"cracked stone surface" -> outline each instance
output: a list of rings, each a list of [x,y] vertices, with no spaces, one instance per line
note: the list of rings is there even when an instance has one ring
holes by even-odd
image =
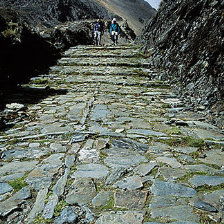
[[[191,112],[171,89],[168,83],[160,80],[161,72],[150,68],[150,61],[140,53],[139,46],[124,46],[109,47],[77,46],[66,51],[56,65],[51,67],[49,73],[32,78],[29,83],[22,85],[29,97],[29,91],[40,91],[42,97],[21,107],[27,115],[15,124],[0,133],[0,223],[6,224],[23,223],[62,223],[131,224],[155,224],[162,223],[185,224],[195,224],[207,222],[224,223],[224,192],[223,188],[224,178],[224,156],[223,152],[224,132],[208,122],[203,114]]]

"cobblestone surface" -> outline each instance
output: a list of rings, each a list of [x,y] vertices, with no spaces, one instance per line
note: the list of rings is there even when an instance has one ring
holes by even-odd
[[[223,187],[224,179],[224,135],[219,129],[207,123],[205,118],[186,109],[184,105],[170,89],[168,84],[156,79],[159,75],[159,71],[154,71],[150,69],[149,63],[135,46],[100,47],[86,46],[78,46],[68,50],[59,61],[57,65],[51,68],[49,74],[33,78],[25,87],[39,90],[54,89],[56,94],[50,94],[35,104],[28,104],[26,112],[28,116],[9,129],[2,132],[0,136],[1,157],[0,166],[0,223],[80,223],[115,224],[178,223],[224,223],[223,205],[224,197]]]

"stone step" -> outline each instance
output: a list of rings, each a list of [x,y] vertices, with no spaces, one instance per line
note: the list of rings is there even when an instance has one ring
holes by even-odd
[[[81,53],[71,54],[64,54],[63,57],[68,58],[77,58],[75,59],[80,58],[78,59],[83,58],[99,58],[97,59],[103,58],[107,58],[109,59],[114,58],[118,59],[123,58],[127,59],[136,58],[143,58],[145,57],[141,54],[130,54],[132,53],[128,54],[118,54],[104,53],[104,52],[100,54],[99,53],[97,54],[92,54],[80,52]]]
[[[111,59],[97,60],[94,58],[88,60],[87,58],[83,59],[68,58],[63,58],[58,61],[58,65],[61,66],[99,66],[122,67],[127,67],[146,68],[150,68],[150,63],[143,59],[137,60],[132,60],[135,62],[133,62],[130,60],[123,60],[123,58],[119,60],[117,59]]]
[[[123,67],[119,67],[113,66],[115,67],[103,66],[96,66],[98,67],[92,66],[55,66],[50,68],[50,73],[58,73],[64,75],[81,75],[79,74],[88,75],[103,75],[101,74],[108,75],[128,75],[126,76],[136,75],[150,77],[150,74],[155,72],[153,70],[146,68]]]
[[[143,57],[145,56],[140,53],[139,54],[139,50],[128,50],[128,51],[125,49],[114,49],[113,51],[108,49],[101,51],[100,51],[96,49],[95,50],[89,49],[70,49],[64,53],[63,56],[68,57],[68,56],[75,57],[80,57],[84,56],[82,55],[91,57],[94,56],[100,56],[98,57],[104,56],[104,57],[109,54],[110,55],[112,55],[116,57],[118,56],[121,57],[130,57],[128,56],[137,57]]]

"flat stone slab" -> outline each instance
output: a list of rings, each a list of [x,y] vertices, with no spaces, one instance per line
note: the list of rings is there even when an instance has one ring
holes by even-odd
[[[66,150],[66,147],[61,145],[62,144],[56,143],[52,143],[50,146],[50,147],[53,151],[58,153],[62,152],[66,152],[67,148]]]
[[[78,217],[79,216],[75,213],[74,212],[71,207],[67,207],[63,209],[60,215],[61,216],[58,216],[55,220],[53,224],[58,224],[71,223],[75,223],[77,221]]]
[[[172,148],[172,152],[173,151],[186,154],[190,154],[197,151],[199,149],[195,147],[175,147],[177,148]]]
[[[165,152],[169,150],[169,146],[159,142],[155,142],[152,146],[149,146],[149,148],[148,152],[158,154]]]
[[[154,136],[158,137],[167,136],[167,134],[161,132],[157,132],[152,130],[144,129],[131,129],[127,131],[127,133],[132,134],[136,134],[148,136]]]
[[[149,174],[150,174],[150,173],[157,165],[157,163],[155,162],[149,162],[151,163],[142,164],[137,167],[134,169],[134,173],[141,176],[145,176]]]
[[[22,162],[13,162],[6,164],[1,167],[0,168],[0,176],[2,176],[6,174],[20,173],[24,173],[29,171],[33,169],[39,162],[37,161],[26,161]]]
[[[176,221],[178,222],[173,222],[170,224],[199,224],[199,222],[195,222],[185,221]]]
[[[98,151],[95,149],[86,149],[88,150],[83,149],[79,151],[79,161],[81,161],[83,163],[94,163],[99,162],[99,151]]]
[[[54,195],[51,195],[48,199],[48,203],[45,205],[42,216],[45,219],[51,219],[53,217],[55,208],[58,202],[58,196],[57,196],[53,194]]]
[[[199,222],[200,220],[200,218],[193,212],[193,208],[189,206],[185,206],[179,205],[181,206],[176,206],[161,208],[152,209],[150,213],[151,213],[151,217],[155,219],[160,218],[168,218],[172,220],[188,221],[193,222]]]
[[[31,223],[36,216],[41,213],[44,209],[44,202],[45,204],[44,200],[48,192],[48,189],[43,189],[39,191],[37,195],[36,200],[31,211],[30,212],[27,218],[27,223]]]
[[[183,169],[179,168],[174,169],[174,168],[165,167],[161,167],[160,169],[159,167],[159,175],[163,177],[166,180],[171,180],[169,181],[175,180],[186,175],[187,171]]]
[[[180,161],[184,164],[191,163],[196,163],[196,162],[192,157],[188,155],[183,154],[177,157],[179,158],[177,159],[182,160]]]
[[[200,165],[185,165],[184,167],[185,169],[190,171],[193,172],[203,172],[208,173],[206,172],[212,173],[217,172],[215,171],[219,171],[218,170],[203,164],[198,164]]]
[[[94,178],[99,179],[104,178],[109,174],[109,170],[106,166],[99,164],[93,164],[93,163],[91,164],[81,165],[77,167],[77,171],[76,171],[70,176],[73,178]]]
[[[125,149],[131,149],[135,151],[142,152],[146,152],[148,149],[148,145],[143,143],[138,142],[130,139],[115,139],[117,140],[112,140],[112,146],[116,147],[120,149],[120,148]]]
[[[3,194],[4,194],[13,190],[13,189],[8,183],[4,183],[0,182],[0,195]]]
[[[169,196],[170,195],[166,196],[153,196],[150,202],[149,208],[151,209],[160,208],[175,206],[180,205],[187,205],[187,203],[184,199],[175,197],[173,196]]]
[[[142,187],[143,187],[143,185],[141,177],[137,176],[132,176],[130,177],[124,178],[123,180],[116,182],[113,186],[113,187],[117,187],[121,189],[133,190],[138,189]]]
[[[105,206],[110,199],[111,199],[112,193],[111,191],[102,191],[96,195],[97,196],[93,198],[92,203],[92,204],[94,207],[98,207]]]
[[[96,224],[132,224],[142,224],[144,217],[144,212],[133,211],[129,211],[125,212],[120,211],[120,212],[113,213],[115,212],[109,212],[103,213],[100,217],[96,222]]]
[[[212,149],[214,150],[206,151],[205,150],[206,157],[204,158],[199,159],[200,161],[204,163],[217,165],[221,167],[222,166],[224,166],[224,152],[220,149]]]
[[[159,157],[155,159],[157,160],[155,161],[163,163],[170,165],[172,168],[178,168],[182,167],[182,164],[178,162],[175,158],[165,157]]]
[[[76,204],[76,203],[82,205],[88,204],[96,195],[97,194],[95,186],[91,178],[79,178],[75,180],[71,186],[69,192],[66,197],[66,202],[71,205]]]
[[[80,133],[78,133],[74,135],[71,140],[71,143],[83,142],[84,141],[88,138],[88,134]]]
[[[218,210],[220,210],[220,200],[224,195],[224,190],[217,190],[211,193],[202,193],[198,195],[198,196],[191,199],[190,202],[193,207],[196,204],[194,203],[200,202],[204,202],[214,207]]]
[[[20,178],[24,176],[24,173],[17,173],[13,174],[1,177],[0,180],[0,182],[6,182],[14,180]]]
[[[192,129],[190,130],[191,134],[189,134],[193,137],[197,137],[203,139],[207,139],[222,140],[224,139],[224,135],[219,133],[219,132],[212,130],[196,129]]]
[[[215,213],[219,211],[213,206],[206,202],[202,201],[198,201],[194,203],[194,207],[198,208],[198,209],[210,212],[215,212]]]
[[[115,191],[114,197],[115,205],[113,206],[120,208],[137,209],[142,209],[144,208],[147,197],[148,192],[138,191],[117,191],[116,193]]]
[[[173,196],[187,197],[191,197],[195,196],[197,192],[193,189],[185,186],[181,184],[170,182],[165,182],[157,180],[154,180],[153,184],[150,189],[153,195],[162,196],[172,195]]]
[[[123,167],[125,168],[132,167],[144,162],[148,162],[148,160],[143,156],[136,152],[126,149],[110,148],[112,149],[105,150],[105,154],[106,153],[109,155],[104,159],[104,163],[108,165],[109,167],[114,168],[119,168]]]
[[[62,134],[71,132],[74,130],[70,127],[62,127],[61,124],[48,124],[47,126],[40,130],[42,131],[39,131],[43,134]]]
[[[207,176],[197,175],[199,176],[195,176],[188,181],[193,185],[193,186],[197,188],[198,187],[206,185],[211,186],[216,186],[224,183],[224,177],[216,176]]]
[[[107,178],[105,184],[108,185],[112,184],[116,181],[121,177],[125,175],[128,171],[128,169],[126,168],[120,167],[122,168],[117,168],[112,170],[111,173]]]
[[[93,110],[93,111],[90,116],[91,120],[105,120],[110,113],[110,111],[108,110],[106,105],[96,105],[94,109]]]

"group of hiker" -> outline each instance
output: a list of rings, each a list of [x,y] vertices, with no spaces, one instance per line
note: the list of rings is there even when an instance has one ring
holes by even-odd
[[[118,37],[120,33],[121,30],[116,20],[116,18],[112,18],[114,19],[110,22],[106,21],[105,22],[104,24],[99,18],[94,25],[94,44],[98,46],[102,45],[101,44],[101,38],[103,34],[109,32],[112,41],[112,45],[117,45],[118,43]]]

